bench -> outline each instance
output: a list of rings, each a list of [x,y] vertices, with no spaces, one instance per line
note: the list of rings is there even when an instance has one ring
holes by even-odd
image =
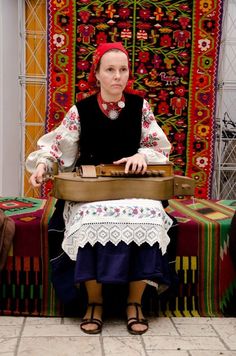
[[[179,281],[176,293],[170,294],[168,298],[158,297],[157,293],[145,299],[146,309],[164,316],[215,316],[232,315],[232,301],[235,296],[236,284],[236,271],[230,256],[228,246],[228,232],[236,207],[236,201],[230,200],[203,200],[171,199],[167,208],[168,212],[178,219],[178,227],[176,269]],[[48,221],[54,210],[55,198],[44,199],[25,197],[5,197],[0,199],[0,209],[13,218],[16,224],[16,231],[14,239],[5,268],[0,274],[0,315],[45,316],[62,316],[67,315],[67,308],[57,298],[50,280],[50,269],[47,232]]]

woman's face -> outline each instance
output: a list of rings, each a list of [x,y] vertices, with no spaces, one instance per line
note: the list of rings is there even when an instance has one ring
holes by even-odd
[[[101,58],[99,67],[96,73],[96,77],[100,84],[101,93],[103,100],[108,101],[115,101],[120,99],[123,91],[126,86],[129,76],[129,72],[128,59],[125,53],[119,51],[110,51],[105,53]]]

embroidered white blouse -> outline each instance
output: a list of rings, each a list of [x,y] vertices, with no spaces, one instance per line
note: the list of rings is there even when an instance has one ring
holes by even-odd
[[[122,199],[123,200],[87,203],[66,202],[64,210],[64,217],[66,228],[63,244],[63,248],[68,255],[75,261],[78,249],[83,246],[88,242],[94,245],[97,241],[104,245],[109,241],[117,245],[121,240],[128,244],[133,241],[139,245],[146,242],[152,245],[156,242],[158,242],[162,252],[165,253],[169,240],[167,232],[173,222],[165,212],[160,202],[146,199]],[[57,160],[60,172],[72,171],[79,156],[78,147],[80,132],[80,117],[76,106],[74,104],[67,113],[59,126],[54,130],[42,136],[38,141],[38,149],[30,154],[26,161],[26,169],[32,173],[39,163],[45,163],[48,172],[51,173],[53,168],[53,162]],[[138,152],[145,154],[146,160],[148,164],[163,163],[168,161],[171,145],[163,131],[158,125],[148,102],[144,99],[142,113],[142,132],[140,146]]]

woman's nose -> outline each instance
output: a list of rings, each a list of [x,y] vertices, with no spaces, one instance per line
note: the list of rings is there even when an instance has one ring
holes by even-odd
[[[117,71],[115,73],[115,79],[119,79],[120,77],[120,73],[121,72]]]

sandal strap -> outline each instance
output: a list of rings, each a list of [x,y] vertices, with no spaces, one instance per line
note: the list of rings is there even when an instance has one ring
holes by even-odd
[[[131,325],[139,324],[148,325],[148,320],[143,318],[142,319],[138,319],[133,317],[131,318],[130,318],[127,320],[128,326],[133,326]],[[132,320],[134,321],[131,321]]]
[[[132,306],[136,307],[135,308],[136,315],[135,319],[138,320],[139,320],[139,307],[141,310],[141,304],[136,302],[129,302],[131,303],[127,303],[127,307]]]
[[[91,307],[91,314],[90,319],[92,320],[94,319],[93,315],[94,317],[94,312],[96,307],[102,307],[102,303],[92,302],[94,303],[90,303],[89,302],[88,307]]]
[[[89,324],[95,324],[99,327],[101,327],[103,323],[101,320],[94,318],[91,318],[87,319],[82,319],[81,326]]]

